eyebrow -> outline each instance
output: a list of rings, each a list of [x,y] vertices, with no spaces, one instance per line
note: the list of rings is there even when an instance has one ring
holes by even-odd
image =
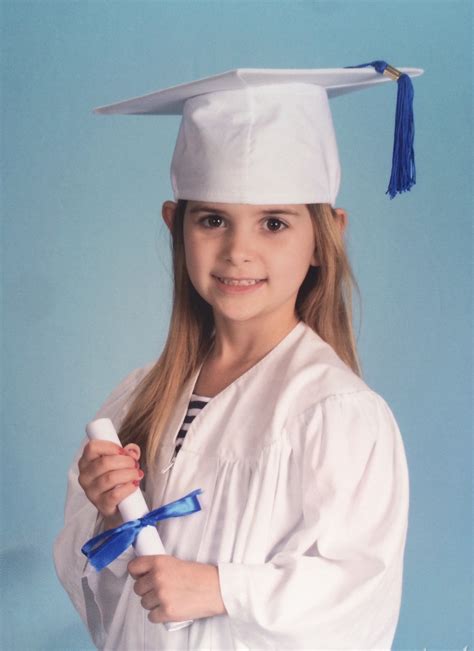
[[[201,212],[206,212],[219,213],[227,215],[226,211],[211,206],[202,205],[194,207],[190,210],[190,214],[193,214]],[[279,214],[285,214],[290,215],[299,216],[298,212],[287,209],[278,209],[263,209],[258,212],[261,214],[270,214],[274,215]]]

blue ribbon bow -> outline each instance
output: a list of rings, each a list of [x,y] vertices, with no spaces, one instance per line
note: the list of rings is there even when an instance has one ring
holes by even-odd
[[[197,489],[177,500],[162,506],[150,512],[138,519],[128,521],[117,527],[105,531],[92,538],[83,545],[81,551],[98,572],[100,571],[127,549],[135,540],[138,534],[144,527],[156,524],[159,520],[187,515],[202,509],[197,496],[202,493],[202,489]],[[100,541],[104,541],[100,546],[96,547]]]
[[[413,107],[414,89],[410,76],[402,72],[397,79],[397,100],[392,158],[392,167],[390,181],[386,192],[392,200],[398,193],[411,190],[412,186],[416,184],[416,176],[414,146],[414,118]],[[383,74],[388,65],[385,61],[375,61],[354,66],[346,66],[346,68],[359,68],[371,66],[379,73]]]

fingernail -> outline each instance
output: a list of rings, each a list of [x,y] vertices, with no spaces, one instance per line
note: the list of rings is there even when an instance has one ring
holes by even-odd
[[[144,472],[141,470],[139,470],[138,474],[140,478],[140,479],[144,477]]]
[[[140,480],[133,480],[133,484],[137,486],[140,484]]]

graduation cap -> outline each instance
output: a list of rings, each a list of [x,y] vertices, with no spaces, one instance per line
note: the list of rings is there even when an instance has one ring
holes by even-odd
[[[414,153],[413,88],[411,78],[423,74],[420,68],[395,68],[380,60],[359,66],[331,69],[274,69],[241,68],[174,86],[94,109],[97,114],[182,115],[171,166],[171,181],[175,199],[231,203],[274,204],[330,203],[334,207],[340,183],[340,166],[336,139],[329,102],[330,98],[395,80],[398,86],[391,176],[387,193],[392,197],[411,188],[416,182]]]

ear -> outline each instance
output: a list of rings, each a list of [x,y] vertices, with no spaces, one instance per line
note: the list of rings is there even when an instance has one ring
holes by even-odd
[[[165,201],[162,206],[162,216],[169,230],[171,231],[174,218],[177,205],[177,203],[172,201]]]
[[[341,230],[342,235],[344,235],[347,226],[348,220],[348,215],[347,211],[341,208],[335,208],[335,212],[336,212],[338,216],[337,220]]]

